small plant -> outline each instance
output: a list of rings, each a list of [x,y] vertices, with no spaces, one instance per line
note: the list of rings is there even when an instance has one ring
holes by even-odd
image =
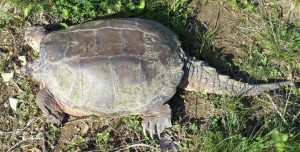
[[[253,12],[255,8],[255,5],[250,1],[252,0],[231,0],[231,3],[234,9],[239,10],[246,10],[248,12]]]
[[[268,115],[263,118],[257,119],[253,112],[257,112],[257,111],[250,109],[239,100],[227,98],[223,98],[216,100],[219,101],[215,103],[216,106],[224,110],[225,113],[222,113],[214,118],[211,124],[209,129],[207,131],[203,131],[199,137],[203,143],[203,151],[297,151],[299,147],[297,136],[299,136],[299,129],[295,129],[295,130],[286,134],[284,130],[290,130],[290,125],[285,125],[283,120],[278,116],[273,117]],[[294,124],[293,118],[288,119],[289,124]],[[294,133],[297,133],[296,137]],[[292,140],[288,140],[292,137]],[[293,100],[298,100],[296,99],[290,99]]]
[[[49,126],[49,132],[55,134],[58,130],[58,129],[55,125],[51,123]]]
[[[74,136],[71,140],[71,145],[72,143],[71,150],[72,151],[74,151],[78,149],[82,150],[88,148],[88,144],[90,140],[88,137],[85,138],[79,135],[74,135]]]
[[[121,118],[121,121],[125,123],[126,124],[130,125],[133,129],[134,131],[138,132],[142,131],[142,126],[141,128],[140,122],[141,116],[135,115],[137,116],[125,116]]]
[[[287,146],[286,148],[286,145],[285,145],[288,140],[289,136],[287,134],[281,133],[277,130],[274,130],[271,135],[272,135],[272,137],[275,143],[275,147],[278,152],[282,152],[286,150]]]
[[[38,13],[41,13],[51,17],[53,20],[48,21],[51,23],[61,23],[61,25],[65,27],[69,25],[76,24],[100,18],[106,18],[106,16],[111,15],[108,17],[138,17],[155,20],[162,23],[168,27],[172,29],[180,36],[179,38],[183,41],[183,45],[187,45],[190,41],[196,37],[195,32],[191,31],[187,29],[189,23],[188,21],[189,17],[193,16],[195,9],[187,6],[188,1],[186,0],[162,1],[164,0],[151,0],[147,1],[143,0],[106,0],[102,1],[94,0],[90,1],[84,0],[85,1],[75,0],[59,0],[57,1],[49,0],[36,4],[36,2],[32,1],[14,0],[13,2],[24,9],[24,16],[29,18],[29,17]],[[187,31],[191,34],[186,34]]]
[[[26,94],[18,96],[19,107],[17,108],[17,112],[19,112],[20,113],[19,118],[19,122],[24,125],[26,121],[35,116],[38,114],[39,110],[36,104],[33,102],[34,96],[33,94],[29,94],[27,95]]]
[[[41,3],[37,3],[37,5],[35,1],[28,1],[16,0],[15,3],[24,8],[24,16],[27,17],[34,14],[39,13],[44,13],[50,16],[57,22],[63,23],[63,25],[66,25],[65,22],[74,24],[83,22],[98,18],[107,15],[116,14],[121,13],[127,16],[137,15],[144,9],[145,5],[145,0],[138,0],[134,1],[128,0],[106,0],[102,1],[94,0],[89,1],[87,0],[56,0],[58,1],[51,0],[47,0]]]
[[[110,136],[111,135],[107,132],[105,133],[97,133],[96,140],[97,146],[99,149],[112,150],[114,149],[114,138]]]
[[[103,142],[107,142],[110,136],[109,133],[97,133],[97,142],[100,142],[98,143],[105,141]]]
[[[249,29],[249,36],[256,42],[253,46],[248,58],[240,59],[237,60],[237,64],[242,70],[246,71],[251,74],[254,78],[258,79],[265,78],[279,78],[277,77],[285,78],[291,76],[291,71],[299,74],[300,68],[299,70],[300,65],[299,64],[300,60],[298,56],[300,48],[300,32],[299,34],[300,26],[300,22],[286,24],[288,23],[281,22],[280,18],[272,16],[266,16],[266,21],[263,20],[259,21],[256,20],[250,21],[256,24],[261,23],[261,29]]]

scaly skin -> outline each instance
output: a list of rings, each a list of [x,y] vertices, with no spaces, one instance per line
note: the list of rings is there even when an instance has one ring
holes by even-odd
[[[184,72],[185,74],[183,79],[179,87],[185,90],[190,91],[198,91],[202,93],[212,93],[221,95],[242,96],[250,96],[259,94],[263,92],[272,90],[277,89],[284,86],[290,85],[293,83],[290,81],[278,82],[266,84],[251,84],[245,83],[231,79],[227,76],[218,74],[214,68],[204,65],[203,61],[192,60],[188,61],[184,68]]]

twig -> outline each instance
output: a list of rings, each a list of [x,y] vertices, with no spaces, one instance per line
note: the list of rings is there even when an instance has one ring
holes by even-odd
[[[29,120],[30,121],[32,122],[29,123],[16,134],[16,136],[20,134],[22,132],[32,124],[36,122],[41,119],[43,118],[41,117],[34,117],[34,118]],[[36,120],[34,120],[32,119],[36,118]]]
[[[289,101],[291,100],[289,100],[291,96],[291,88],[287,93],[287,97],[286,101],[283,115],[285,115],[287,108],[289,104]]]
[[[298,113],[294,116],[293,121],[294,123],[295,119],[296,121],[299,115],[300,115],[300,111],[298,111]]]
[[[117,149],[114,150],[117,152],[119,152],[130,148],[137,147],[147,147],[157,151],[161,151],[160,150],[152,146],[144,144],[134,144],[132,145],[126,146],[125,148]]]
[[[13,135],[14,137],[15,138],[27,128],[32,124],[36,122],[41,119],[41,117],[37,118],[36,120],[33,121],[31,118],[29,121],[32,121],[30,123],[27,123],[27,125],[14,135]],[[10,141],[9,142],[13,140],[16,140],[16,139],[10,139]],[[36,117],[34,117],[35,119]],[[14,133],[13,134],[14,134]]]
[[[16,87],[19,94],[23,94],[24,92],[14,80],[12,81],[11,81],[15,87]]]
[[[279,110],[276,104],[275,104],[270,96],[270,95],[267,94],[267,96],[269,100],[272,104],[274,108],[274,109],[279,115],[285,124],[287,124],[287,123],[283,115]]]
[[[71,121],[66,122],[64,125],[68,125],[80,122],[82,122],[80,123],[85,122],[91,120],[91,118],[78,118],[80,119],[76,119]],[[95,121],[99,122],[99,120],[92,120]],[[101,120],[100,119],[100,121],[101,121]]]
[[[0,135],[3,134],[13,134],[15,132],[6,132],[0,131]]]
[[[19,145],[24,142],[28,140],[43,140],[43,138],[28,138],[26,139],[25,139],[17,143],[8,150],[8,152],[11,151]]]
[[[42,136],[43,140],[42,148],[43,152],[47,152],[47,146],[46,142],[47,142],[45,138],[46,134],[46,128],[45,130],[46,126],[46,122],[44,122],[42,126],[43,126],[42,134],[43,138]]]

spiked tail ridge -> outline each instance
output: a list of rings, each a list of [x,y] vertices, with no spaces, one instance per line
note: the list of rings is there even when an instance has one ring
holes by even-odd
[[[290,81],[284,81],[282,82],[278,82],[267,84],[262,84],[248,85],[248,88],[241,94],[239,95],[246,95],[248,96],[255,95],[268,91],[284,87],[285,86],[291,85],[293,83]]]
[[[218,74],[218,73],[214,68],[204,65],[202,61],[190,61],[185,65],[184,70],[185,74],[179,86],[179,87],[188,91],[199,91],[203,93],[211,93],[223,95],[240,96],[247,96],[256,95],[268,91],[280,88],[292,84],[292,82],[290,81],[278,82],[266,84],[251,84],[245,83],[232,79],[227,76]]]

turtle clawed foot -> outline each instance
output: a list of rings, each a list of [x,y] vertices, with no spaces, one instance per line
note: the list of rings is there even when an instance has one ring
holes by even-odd
[[[144,115],[143,118],[142,124],[143,130],[144,135],[146,136],[146,130],[150,132],[149,133],[152,140],[153,139],[153,135],[155,134],[159,135],[158,136],[160,140],[160,134],[167,128],[168,128],[172,127],[171,120],[171,110],[169,106],[167,105],[163,105],[162,107],[154,111],[152,111]]]
[[[164,118],[145,118],[142,122],[143,132],[146,137],[146,130],[150,132],[149,133],[152,140],[153,139],[153,135],[155,134],[159,135],[158,136],[160,140],[160,134],[167,128],[172,127],[171,120],[172,119]]]
[[[61,124],[65,116],[65,114],[61,108],[58,103],[50,92],[51,91],[45,90],[40,90],[38,94],[37,93],[36,102],[37,105],[43,113],[46,118],[46,122],[49,123],[53,123],[59,125]]]

